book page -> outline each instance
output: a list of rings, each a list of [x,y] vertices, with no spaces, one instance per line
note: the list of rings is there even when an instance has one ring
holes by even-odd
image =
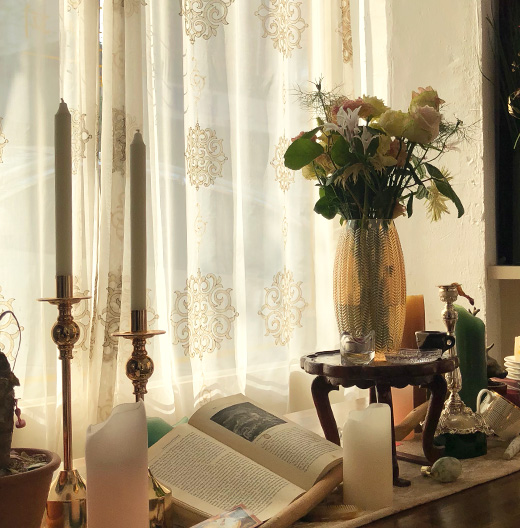
[[[187,424],[183,424],[176,427],[149,449],[149,466],[154,476],[171,489],[174,500],[182,502],[209,516],[228,510],[241,503],[263,521],[271,517],[305,492],[299,488],[263,467]]]
[[[318,480],[333,467],[341,463],[343,455],[341,447],[294,423],[266,411],[243,395],[240,394],[223,398],[208,403],[198,410],[189,420],[190,424],[300,487],[309,490],[313,485]]]

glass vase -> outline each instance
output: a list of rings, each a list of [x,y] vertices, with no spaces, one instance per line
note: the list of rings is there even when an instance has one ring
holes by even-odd
[[[375,334],[375,361],[384,361],[386,352],[396,352],[400,347],[404,326],[406,306],[406,286],[404,260],[398,235],[393,220],[381,219],[349,220],[340,234],[334,263],[333,295],[335,310],[339,333],[347,332],[356,337],[364,336],[373,330]]]

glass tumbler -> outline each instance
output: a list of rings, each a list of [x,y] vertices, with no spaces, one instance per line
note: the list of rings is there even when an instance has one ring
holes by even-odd
[[[372,361],[375,355],[375,331],[371,330],[367,335],[360,337],[356,337],[347,332],[343,332],[340,336],[340,349],[341,365],[367,365]]]

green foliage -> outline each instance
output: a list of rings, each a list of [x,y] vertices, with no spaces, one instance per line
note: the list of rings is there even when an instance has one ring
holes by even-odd
[[[408,112],[390,110],[380,99],[365,96],[352,101],[333,92],[323,92],[320,81],[315,83],[316,91],[300,94],[304,105],[316,111],[318,126],[294,140],[285,153],[285,165],[292,170],[304,169],[308,179],[315,177],[320,188],[320,197],[313,210],[330,220],[339,214],[342,219],[371,218],[389,219],[400,213],[406,202],[406,214],[410,217],[413,213],[414,198],[430,200],[434,197],[427,188],[435,184],[436,198],[440,194],[453,202],[460,217],[464,212],[462,204],[447,178],[432,163],[447,150],[449,144],[464,138],[464,129],[461,121],[450,122],[443,119],[439,109],[443,102],[432,88],[420,89],[413,96]],[[435,219],[448,210],[436,208]]]
[[[298,170],[309,164],[325,151],[321,145],[309,139],[303,137],[296,140],[290,145],[285,153],[284,160],[287,167],[293,170]]]

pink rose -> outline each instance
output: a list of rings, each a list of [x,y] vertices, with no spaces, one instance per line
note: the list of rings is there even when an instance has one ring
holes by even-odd
[[[340,108],[343,108],[346,112],[347,109],[354,110],[362,106],[365,102],[359,97],[354,100],[346,98],[340,100],[332,107],[331,112],[331,119],[332,123],[337,124],[337,114]]]
[[[364,101],[360,98],[359,97],[355,100],[347,99],[343,101],[342,105],[341,105],[346,112],[347,109],[354,110],[363,105]]]
[[[412,119],[411,125],[404,132],[403,136],[413,142],[424,144],[429,143],[438,136],[441,119],[441,114],[432,107],[427,105],[428,106],[417,107],[411,115]]]
[[[390,147],[388,153],[388,154],[397,160],[396,166],[402,167],[405,165],[407,154],[406,147],[399,139],[395,139],[390,143]]]

